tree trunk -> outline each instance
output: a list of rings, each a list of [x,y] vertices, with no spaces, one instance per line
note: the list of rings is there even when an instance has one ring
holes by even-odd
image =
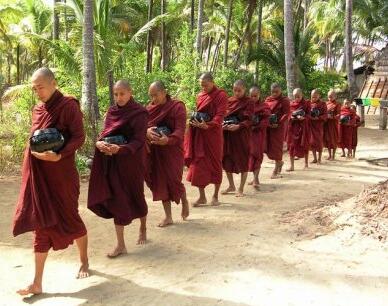
[[[65,3],[64,10],[64,21],[65,37],[65,41],[68,41],[68,28],[67,13],[67,5],[66,7],[67,0],[64,0],[64,5]]]
[[[292,94],[294,89],[296,85],[295,66],[295,50],[293,32],[293,9],[292,0],[284,0],[284,40],[285,58],[286,76],[288,97],[292,98]]]
[[[166,23],[162,22],[161,27],[161,67],[162,71],[166,70],[167,66],[167,44],[166,37],[165,24]],[[166,13],[167,1],[168,0],[161,0],[161,13],[162,15]]]
[[[20,45],[19,43],[16,47],[16,84],[19,85],[20,85]]]
[[[213,42],[213,38],[211,35],[209,38],[208,48],[206,60],[206,70],[208,71],[211,53],[211,50]]]
[[[226,29],[225,30],[225,43],[224,54],[223,65],[226,69],[227,66],[228,60],[228,52],[230,31],[231,23],[233,8],[233,0],[229,0],[228,6],[227,25]]]
[[[110,105],[113,106],[115,102],[114,101],[114,95],[113,91],[114,83],[114,77],[113,70],[109,70],[107,73],[108,82],[109,90]]]
[[[197,29],[196,48],[198,56],[202,55],[201,54],[202,48],[202,39],[203,23],[204,5],[204,1],[206,0],[199,0],[198,5],[198,16]]]
[[[86,115],[88,124],[89,123],[91,130],[92,143],[95,143],[97,136],[97,120],[99,115],[97,95],[96,74],[94,52],[94,34],[93,30],[94,26],[93,14],[94,4],[94,0],[84,0],[84,16],[82,48],[83,56],[83,72],[82,95],[82,107]]]
[[[216,63],[218,58],[217,54],[219,53],[219,50],[222,39],[220,36],[219,38],[216,45],[215,49],[213,53],[213,57],[212,64],[210,70],[211,71],[213,72],[216,66]]]
[[[152,71],[152,43],[151,30],[149,30],[147,34],[147,51],[146,68],[146,72],[149,73]],[[148,7],[148,22],[150,22],[152,18],[153,0],[149,0]]]
[[[349,89],[350,99],[356,98],[358,89],[357,88],[353,67],[353,63],[352,40],[352,20],[353,4],[353,0],[346,0],[345,17],[345,57],[347,76],[347,80]]]
[[[309,0],[303,0],[304,4],[304,8],[303,23],[303,30],[305,30],[307,28],[308,24],[308,12],[309,4]]]
[[[263,1],[265,0],[258,0],[258,15],[257,34],[257,46],[260,46],[262,41],[262,34],[261,36],[262,30],[262,23]],[[256,83],[258,83],[259,79],[259,71],[260,61],[258,58],[256,61],[255,77],[254,78]]]
[[[194,31],[195,19],[195,0],[191,0],[191,6],[190,23],[190,29],[192,33]]]
[[[53,40],[58,40],[59,38],[59,16],[57,12],[56,11],[56,3],[61,2],[60,0],[53,0],[53,35]]]

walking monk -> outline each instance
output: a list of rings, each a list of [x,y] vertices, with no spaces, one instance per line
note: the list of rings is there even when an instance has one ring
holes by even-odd
[[[236,196],[240,197],[244,196],[244,188],[247,177],[249,165],[249,154],[251,127],[251,122],[253,111],[253,102],[246,94],[246,86],[243,80],[237,80],[233,86],[233,96],[229,98],[223,126],[224,143],[223,158],[223,168],[226,172],[229,184],[228,188],[221,193],[226,194],[237,191],[233,179],[233,173],[237,174],[241,173],[240,185],[237,192]]]
[[[324,124],[327,118],[327,107],[325,102],[321,100],[320,93],[318,89],[314,89],[311,93],[311,107],[310,126],[311,130],[310,143],[310,148],[313,154],[313,159],[312,163],[321,164],[322,153],[323,149],[323,140]]]
[[[45,263],[50,249],[57,250],[66,249],[75,240],[79,250],[81,265],[77,278],[88,277],[87,232],[85,226],[78,212],[79,178],[75,163],[75,151],[84,144],[85,136],[83,128],[82,114],[78,101],[74,98],[65,96],[56,88],[57,84],[53,72],[47,68],[40,68],[32,75],[32,89],[40,101],[33,109],[31,135],[34,131],[49,128],[55,128],[65,137],[64,147],[57,153],[50,151],[40,153],[31,151],[28,145],[25,151],[22,172],[22,183],[13,223],[13,232],[14,236],[30,231],[34,231],[35,276],[32,284],[17,292],[21,295],[38,294],[42,293],[42,280]]]
[[[293,92],[294,100],[290,104],[290,111],[288,129],[287,137],[287,141],[288,149],[290,157],[290,168],[286,171],[294,171],[294,163],[295,157],[302,158],[304,157],[305,161],[305,168],[308,168],[309,140],[310,142],[310,109],[311,111],[310,102],[303,99],[303,94],[301,88],[296,88]]]
[[[290,102],[288,98],[282,95],[282,91],[280,85],[274,82],[271,86],[271,96],[266,98],[265,102],[269,107],[271,111],[270,119],[270,123],[267,132],[267,136],[266,153],[268,158],[275,161],[275,167],[271,177],[273,179],[279,178],[282,176],[280,175],[284,162],[282,161],[283,155],[283,144],[285,137],[285,133],[287,128],[288,118],[290,110]]]
[[[338,123],[340,115],[341,106],[336,100],[336,95],[333,89],[328,92],[328,100],[326,104],[327,106],[327,120],[324,126],[324,146],[328,149],[329,155],[327,160],[334,160],[336,151],[338,144]]]
[[[251,172],[253,172],[253,180],[248,184],[257,189],[259,188],[259,174],[261,166],[263,159],[266,142],[267,128],[269,124],[269,117],[271,112],[269,107],[260,97],[260,90],[256,85],[250,89],[250,96],[254,106],[250,142],[249,170]]]
[[[147,160],[147,165],[148,174],[146,180],[152,192],[154,201],[162,201],[165,213],[165,219],[158,225],[162,228],[173,223],[171,208],[171,200],[178,204],[182,201],[182,219],[185,221],[189,214],[189,208],[184,185],[182,184],[182,180],[184,161],[183,142],[186,125],[186,109],[184,103],[180,101],[172,99],[167,93],[165,86],[161,81],[156,81],[149,86],[149,94],[151,102],[147,107],[149,114],[147,137],[149,148],[149,152]],[[158,132],[162,129],[166,131]]]
[[[351,158],[353,149],[353,135],[354,127],[356,123],[356,112],[351,107],[351,100],[345,99],[342,108],[341,106],[339,125],[338,129],[339,133],[339,139],[338,143],[340,148],[342,149],[342,153],[341,157],[346,157]],[[345,150],[347,150],[347,155],[345,155]]]
[[[105,118],[104,128],[97,142],[90,177],[88,197],[88,208],[100,217],[108,219],[113,217],[115,226],[117,241],[117,246],[107,256],[111,259],[127,252],[124,239],[124,226],[129,225],[135,218],[140,218],[141,223],[138,244],[144,244],[146,240],[146,218],[148,210],[144,195],[145,159],[145,147],[148,116],[147,110],[139,104],[135,102],[130,85],[126,80],[120,80],[113,86],[115,105],[110,107]]]
[[[215,188],[211,204],[214,205],[219,205],[218,195],[222,178],[223,136],[222,125],[228,101],[228,97],[225,91],[216,87],[212,74],[208,73],[203,73],[199,79],[202,90],[197,97],[197,112],[201,112],[205,117],[209,116],[209,121],[203,120],[199,121],[196,119],[190,121],[190,125],[185,142],[185,164],[189,167],[187,179],[194,186],[199,187],[199,199],[192,206],[198,206],[207,203],[205,192],[205,187],[210,184],[214,184]]]

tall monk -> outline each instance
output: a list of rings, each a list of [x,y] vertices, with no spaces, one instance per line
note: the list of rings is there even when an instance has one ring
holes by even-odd
[[[57,88],[57,84],[53,72],[47,68],[39,68],[32,76],[32,90],[41,102],[33,108],[31,134],[35,131],[48,128],[56,128],[65,138],[64,147],[58,152],[48,151],[40,153],[31,151],[28,145],[25,151],[22,172],[22,183],[13,223],[13,232],[14,236],[30,231],[34,232],[35,276],[32,284],[17,292],[21,295],[38,294],[42,293],[42,280],[45,263],[50,249],[57,250],[66,249],[75,240],[79,250],[81,265],[77,278],[88,277],[87,232],[85,226],[78,212],[79,178],[75,163],[75,152],[84,142],[85,138],[82,115],[79,103],[75,98],[64,96]]]
[[[356,113],[356,107],[355,105],[351,105],[351,107],[353,110],[355,114],[355,120],[353,129],[352,144],[352,157],[355,158],[356,156],[356,150],[358,143],[358,129],[361,125],[361,120],[360,116]]]
[[[287,169],[287,171],[294,171],[294,165],[295,157],[302,158],[304,157],[305,161],[305,168],[308,168],[309,143],[310,139],[310,102],[304,99],[302,91],[300,88],[296,88],[293,92],[294,100],[290,104],[290,111],[288,129],[287,137],[287,141],[288,149],[290,157],[290,168]]]
[[[197,111],[206,114],[210,120],[206,122],[205,120],[191,120],[184,146],[185,148],[185,164],[189,167],[187,179],[194,186],[199,187],[199,199],[192,205],[195,206],[206,204],[205,187],[210,184],[214,184],[215,188],[211,203],[213,205],[220,205],[218,195],[222,178],[223,136],[222,125],[228,101],[228,96],[224,90],[217,88],[211,73],[203,73],[199,80],[202,90],[197,97],[196,106]]]
[[[260,97],[260,90],[257,86],[253,86],[250,90],[250,95],[252,102],[254,106],[250,142],[249,172],[253,172],[253,180],[249,184],[258,189],[260,184],[259,179],[259,175],[263,159],[266,142],[267,128],[269,124],[269,117],[271,112],[269,107]]]
[[[334,160],[336,151],[338,144],[338,123],[340,115],[341,106],[336,100],[336,95],[334,90],[330,90],[328,93],[328,100],[326,104],[327,106],[327,120],[324,125],[324,146],[328,149],[329,155],[327,160]]]
[[[240,184],[236,194],[237,198],[244,196],[244,187],[246,182],[249,165],[249,154],[251,127],[251,123],[253,111],[253,103],[248,95],[246,95],[246,86],[244,80],[237,80],[233,86],[233,96],[229,98],[223,126],[224,143],[223,158],[223,169],[225,170],[229,184],[228,188],[221,193],[226,194],[237,191],[233,179],[233,173],[241,174]]]
[[[339,124],[338,131],[339,138],[338,141],[339,146],[342,150],[342,154],[341,157],[346,157],[351,158],[353,149],[353,132],[356,121],[356,113],[351,107],[351,100],[345,99],[342,107],[341,107]],[[345,154],[345,150],[347,150],[347,154]]]
[[[311,130],[310,143],[310,148],[313,154],[313,159],[312,163],[321,164],[322,153],[323,149],[323,140],[324,124],[327,118],[327,107],[325,102],[321,100],[320,93],[318,89],[314,89],[311,93],[311,101],[310,99],[311,107],[310,126]]]
[[[184,159],[183,142],[186,125],[186,109],[184,103],[178,100],[172,99],[168,94],[164,84],[160,81],[156,81],[149,86],[149,94],[151,101],[147,108],[149,115],[147,137],[149,148],[149,152],[147,160],[147,165],[148,174],[146,178],[147,183],[153,194],[153,201],[162,201],[165,213],[165,217],[158,226],[165,227],[173,223],[171,208],[171,200],[178,204],[182,201],[182,209],[181,216],[185,221],[189,214],[189,208],[185,188],[182,182]],[[167,132],[158,132],[158,129],[167,128]]]
[[[287,97],[282,95],[282,91],[281,86],[277,83],[273,83],[271,86],[271,95],[266,98],[265,102],[269,107],[271,111],[269,128],[268,126],[267,131],[267,136],[266,153],[268,158],[275,161],[275,167],[273,172],[271,178],[275,179],[281,177],[281,173],[282,167],[284,163],[282,160],[283,156],[283,144],[285,137],[285,133],[287,128],[289,112],[290,112],[290,101]]]
[[[140,218],[140,231],[137,244],[144,244],[146,240],[146,218],[148,210],[144,194],[145,168],[145,149],[148,114],[146,109],[135,101],[132,95],[132,90],[127,80],[120,80],[115,83],[113,90],[115,105],[110,107],[105,118],[104,128],[97,142],[90,177],[88,196],[88,208],[100,217],[107,219],[113,218],[115,226],[117,245],[107,256],[112,259],[127,252],[124,239],[124,227],[129,224],[135,219]],[[113,136],[121,137],[122,141],[109,140]]]

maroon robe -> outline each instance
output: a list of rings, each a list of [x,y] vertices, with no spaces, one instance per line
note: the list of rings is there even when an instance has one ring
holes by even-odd
[[[266,98],[265,102],[269,107],[271,111],[271,114],[276,114],[278,119],[278,127],[274,128],[268,127],[267,130],[267,134],[266,153],[269,159],[279,161],[281,161],[283,156],[283,143],[285,138],[285,134],[287,129],[288,118],[290,110],[290,100],[286,97],[281,95],[280,97],[275,98],[271,96]]]
[[[329,149],[336,149],[338,145],[338,120],[340,115],[341,105],[335,101],[333,102],[328,101],[326,105],[327,105],[327,109],[328,115],[327,120],[324,125],[324,146]]]
[[[338,127],[338,146],[343,149],[345,149],[352,150],[353,146],[353,132],[355,123],[355,111],[348,106],[343,106],[340,112],[340,116],[349,116],[350,120],[348,124],[339,124]]]
[[[223,131],[224,139],[223,160],[222,162],[224,170],[229,173],[239,173],[248,172],[249,160],[249,151],[251,128],[251,121],[253,113],[253,102],[249,97],[245,96],[244,98],[238,99],[234,97],[229,98],[227,110],[225,116],[235,116],[239,118],[239,129],[235,131],[229,131],[225,130]]]
[[[116,225],[129,225],[133,219],[144,217],[147,215],[148,210],[144,195],[145,159],[145,146],[148,117],[147,110],[142,106],[131,99],[125,106],[121,107],[116,105],[109,108],[105,121],[104,128],[101,134],[100,139],[107,136],[124,135],[129,143],[120,146],[118,153],[111,156],[105,155],[96,148],[91,171],[88,196],[88,208],[100,217],[108,219],[113,218]]]
[[[258,124],[252,123],[250,142],[249,167],[249,171],[253,172],[260,168],[263,161],[264,153],[266,142],[267,128],[269,124],[269,116],[271,112],[269,105],[261,101],[256,101],[258,102],[254,102],[254,115],[259,116],[260,120]]]
[[[355,118],[355,123],[353,128],[352,143],[352,148],[355,150],[358,144],[358,129],[361,125],[361,118],[356,113]]]
[[[299,101],[295,100],[290,103],[290,111],[288,127],[287,140],[289,155],[293,157],[297,157],[301,158],[308,154],[309,149],[310,133],[310,111],[311,109],[310,102],[303,99]],[[304,120],[292,119],[292,113],[300,109],[304,109],[305,115]]]
[[[203,188],[210,184],[221,184],[222,180],[223,134],[222,125],[228,102],[228,97],[225,91],[215,87],[210,93],[202,92],[197,96],[197,111],[209,114],[212,119],[208,123],[208,129],[201,129],[190,126],[184,141],[185,159],[186,166],[189,167],[187,179],[194,186]]]
[[[313,103],[311,103],[311,110],[316,109],[318,109],[320,113],[316,120],[311,119],[310,124],[310,129],[311,133],[310,138],[310,149],[314,151],[322,152],[323,148],[323,146],[324,124],[327,118],[327,107],[325,102],[321,100],[318,101]]]
[[[86,235],[86,228],[78,213],[79,178],[75,163],[75,152],[84,142],[85,138],[82,115],[78,101],[71,97],[65,97],[57,90],[46,103],[41,103],[33,108],[31,135],[35,130],[47,128],[57,128],[65,138],[65,146],[60,150],[61,158],[58,162],[41,161],[32,155],[28,145],[25,151],[22,172],[22,180],[21,189],[13,222],[13,232],[14,236],[30,231],[34,231],[34,252],[47,252],[51,247],[55,250],[65,249],[76,239]]]
[[[181,198],[185,191],[182,181],[184,162],[183,142],[186,125],[186,109],[184,103],[180,101],[173,100],[167,95],[167,103],[160,105],[149,104],[147,108],[149,115],[148,127],[167,126],[172,132],[168,137],[168,144],[163,146],[149,144],[149,152],[147,160],[147,168],[148,174],[146,178],[147,184],[152,192],[154,201],[172,201],[179,203]]]

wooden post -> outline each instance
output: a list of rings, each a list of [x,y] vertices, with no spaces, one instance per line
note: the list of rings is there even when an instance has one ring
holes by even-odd
[[[380,107],[380,111],[379,128],[381,130],[386,130],[387,126],[387,108],[385,107]]]
[[[363,105],[357,105],[357,112],[360,117],[361,126],[364,127],[365,125],[365,106]]]

